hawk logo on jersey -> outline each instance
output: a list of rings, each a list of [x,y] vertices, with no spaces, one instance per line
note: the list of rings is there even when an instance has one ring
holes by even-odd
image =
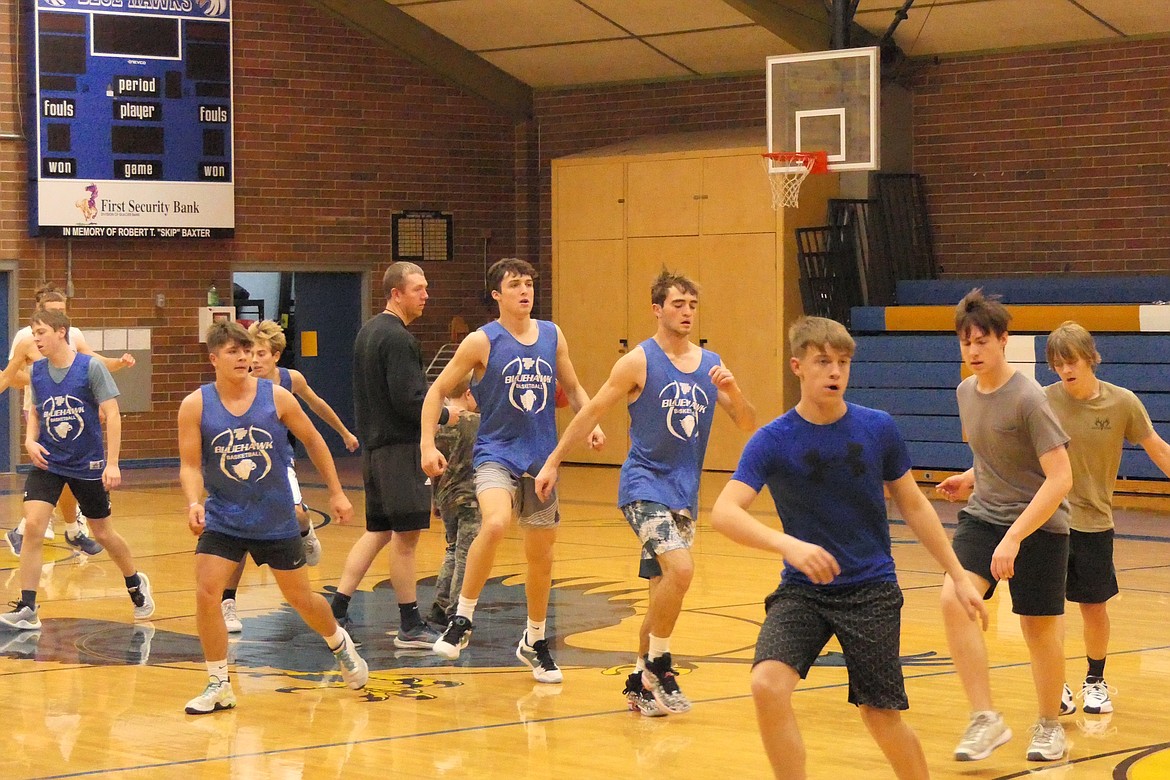
[[[671,435],[683,440],[688,440],[697,434],[699,418],[708,411],[710,401],[707,393],[699,386],[689,382],[676,382],[668,383],[660,392],[661,408],[666,409],[666,426]]]
[[[501,373],[505,384],[508,388],[508,400],[514,408],[525,413],[537,414],[544,410],[553,390],[554,377],[551,365],[542,358],[517,357],[505,365]]]
[[[49,397],[41,406],[42,424],[53,442],[62,442],[70,440],[76,440],[85,431],[85,423],[83,415],[83,402],[73,395],[63,395]]]
[[[211,443],[212,451],[219,459],[220,472],[237,482],[256,482],[263,479],[271,471],[272,463],[270,452],[274,445],[271,434],[266,430],[253,426],[228,429],[215,436]]]

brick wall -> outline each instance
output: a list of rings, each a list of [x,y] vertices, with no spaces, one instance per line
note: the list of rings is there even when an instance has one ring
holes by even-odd
[[[1170,40],[1160,39],[1037,52],[961,58],[916,64],[914,76],[914,170],[924,176],[938,257],[946,275],[1165,272],[1170,263],[1170,164]]]
[[[211,375],[204,348],[196,342],[196,313],[213,281],[222,292],[230,289],[231,267],[246,264],[248,270],[369,269],[372,282],[371,312],[382,309],[381,276],[389,257],[391,212],[403,209],[436,208],[455,213],[455,261],[426,268],[434,295],[425,315],[414,325],[428,358],[446,338],[450,317],[460,313],[475,327],[491,313],[481,302],[484,236],[490,234],[492,255],[515,254],[515,142],[512,122],[481,101],[464,94],[300,0],[240,0],[234,5],[235,49],[236,238],[212,241],[72,241],[74,292],[70,313],[79,327],[151,327],[153,334],[154,412],[125,416],[123,458],[176,457],[174,419],[180,399]],[[27,238],[25,142],[0,139],[0,260],[19,261],[20,321],[28,317],[33,290],[44,280],[64,284],[66,241]],[[11,15],[0,15],[0,134],[18,131]],[[156,309],[153,293],[165,292],[167,307]]]

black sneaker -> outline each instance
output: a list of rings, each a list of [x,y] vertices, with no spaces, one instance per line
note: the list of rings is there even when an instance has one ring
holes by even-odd
[[[688,698],[680,690],[677,681],[675,671],[671,668],[672,660],[669,652],[651,661],[647,660],[647,667],[642,676],[643,683],[662,707],[671,714],[681,714],[687,712],[691,709],[691,704]]]
[[[472,622],[464,616],[456,615],[451,620],[443,634],[433,645],[433,651],[440,656],[448,660],[457,660],[461,650],[467,646],[473,629]]]
[[[667,714],[659,705],[652,695],[642,683],[641,672],[633,672],[628,677],[623,693],[626,698],[630,711],[638,712],[649,717],[661,717]]]
[[[552,657],[547,640],[539,640],[531,645],[527,644],[527,636],[526,631],[517,646],[516,657],[528,666],[532,671],[534,678],[540,683],[557,684],[563,681],[562,673]]]

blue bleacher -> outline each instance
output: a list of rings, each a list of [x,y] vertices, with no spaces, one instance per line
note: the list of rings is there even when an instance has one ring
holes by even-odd
[[[850,375],[849,401],[884,410],[893,415],[908,445],[916,470],[962,471],[971,466],[971,453],[962,436],[954,390],[961,378],[961,354],[953,333],[886,333],[856,335],[857,349]],[[1073,304],[1078,303],[1115,304],[1170,300],[1170,275],[1133,277],[1082,277],[914,281],[897,283],[900,304],[929,305],[953,304],[973,287],[980,286],[988,293],[1001,293],[1007,303]],[[1103,362],[1097,371],[1099,378],[1130,389],[1142,399],[1159,434],[1170,441],[1170,338],[1164,333],[1094,333]],[[1126,445],[1119,474],[1122,479],[1167,480],[1138,445]],[[1035,379],[1044,386],[1059,380],[1046,364],[1044,335],[1035,336]],[[854,309],[854,332],[866,332],[865,309]]]

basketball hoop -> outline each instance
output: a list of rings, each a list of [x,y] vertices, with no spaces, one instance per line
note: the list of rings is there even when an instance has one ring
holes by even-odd
[[[799,192],[802,183],[810,173],[819,174],[828,172],[827,151],[815,152],[776,152],[764,153],[763,156],[770,182],[772,194],[772,207],[777,210],[783,207],[797,207]]]

